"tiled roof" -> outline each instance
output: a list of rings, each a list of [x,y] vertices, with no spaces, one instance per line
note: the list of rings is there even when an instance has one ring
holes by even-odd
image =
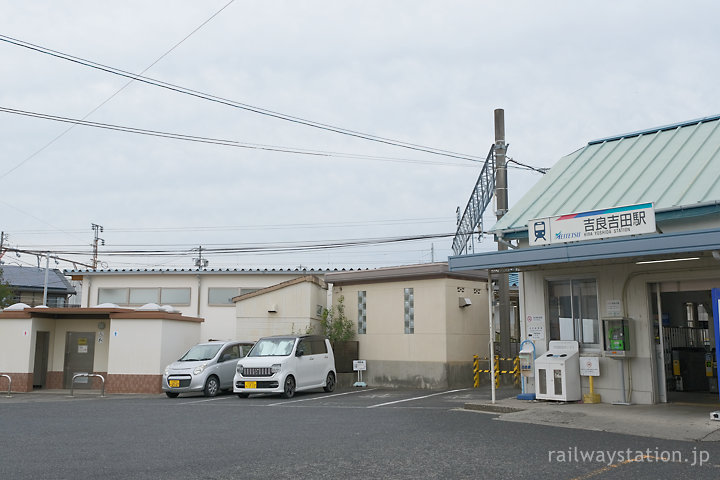
[[[1,279],[19,290],[29,290],[40,291],[44,290],[45,280],[45,268],[25,267],[11,265],[0,265],[2,272]],[[66,277],[58,269],[50,269],[48,272],[48,291],[55,293],[63,293],[74,294],[75,290],[70,284]]]

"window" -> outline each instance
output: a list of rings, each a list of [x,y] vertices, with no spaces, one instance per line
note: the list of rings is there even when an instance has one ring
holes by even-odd
[[[326,345],[324,339],[316,339],[312,340],[312,350],[313,354],[317,355],[318,354],[324,354],[328,353]]]
[[[118,305],[128,305],[128,300],[129,288],[100,288],[98,291],[98,304],[111,303]]]
[[[600,347],[598,307],[596,281],[592,279],[582,279],[578,280],[548,281],[549,319],[550,340],[577,340],[581,346]]]
[[[220,356],[221,360],[225,355],[229,355],[229,356],[225,361],[232,359],[237,359],[241,358],[239,346],[237,345],[233,345],[229,347],[228,347],[224,350]]]
[[[160,300],[160,293],[158,288],[131,288],[129,294],[129,304],[134,305],[144,305],[149,303],[153,303],[157,304]]]
[[[404,288],[404,334],[414,334],[414,288]]]
[[[175,306],[180,305],[189,305],[191,298],[191,288],[161,288],[161,303],[167,305],[171,305]]]
[[[366,291],[358,291],[358,334],[366,334],[366,317],[367,313],[366,306]]]
[[[98,304],[109,303],[126,306],[129,305],[137,306],[151,303],[171,305],[190,305],[190,288],[100,288],[98,291]]]
[[[234,304],[232,300],[233,297],[238,296],[239,290],[238,288],[208,288],[208,305],[232,305]]]
[[[300,340],[299,345],[298,343],[297,351],[302,352],[304,356],[305,355],[313,355],[314,353],[313,346],[313,342],[312,342],[308,339],[302,339],[304,340]]]

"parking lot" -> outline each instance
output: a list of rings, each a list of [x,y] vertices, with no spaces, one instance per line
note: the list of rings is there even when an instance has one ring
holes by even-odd
[[[4,438],[0,452],[0,478],[24,479],[49,478],[157,479],[312,478],[536,478],[541,475],[550,478],[657,478],[692,474],[694,478],[718,478],[718,468],[713,464],[694,469],[690,464],[628,463],[610,470],[604,464],[560,463],[549,452],[573,449],[614,450],[629,448],[679,449],[693,459],[693,443],[498,421],[494,415],[462,409],[466,402],[488,400],[490,393],[487,388],[440,391],[368,389],[339,390],[330,394],[319,391],[298,393],[292,400],[274,396],[254,395],[244,400],[230,393],[210,398],[191,394],[172,399],[160,395],[112,395],[102,398],[98,392],[48,392],[21,394],[0,398],[0,430]],[[720,453],[716,447],[708,445],[716,464]],[[512,390],[499,391],[498,396],[515,394]]]

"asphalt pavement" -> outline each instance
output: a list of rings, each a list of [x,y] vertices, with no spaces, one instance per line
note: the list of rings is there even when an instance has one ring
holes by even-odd
[[[706,434],[702,442],[643,436],[637,430],[627,434],[581,428],[583,417],[594,419],[605,408],[611,417],[617,407],[629,412],[647,407],[516,402],[514,390],[501,390],[494,405],[488,388],[439,391],[368,388],[339,390],[332,393],[303,391],[290,400],[270,395],[252,395],[244,400],[230,393],[210,398],[194,394],[171,399],[161,395],[101,395],[96,391],[41,391],[0,396],[0,477],[17,480],[45,478],[162,479],[310,478],[329,479],[505,478],[510,479],[558,478],[567,480],[594,479],[720,478],[720,444]],[[506,409],[505,413],[476,410],[482,406]]]

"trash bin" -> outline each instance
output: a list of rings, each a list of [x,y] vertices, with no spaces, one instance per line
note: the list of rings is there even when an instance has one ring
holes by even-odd
[[[577,341],[550,341],[548,351],[535,359],[536,398],[546,400],[569,401],[578,401],[582,398],[579,362],[579,346]]]

